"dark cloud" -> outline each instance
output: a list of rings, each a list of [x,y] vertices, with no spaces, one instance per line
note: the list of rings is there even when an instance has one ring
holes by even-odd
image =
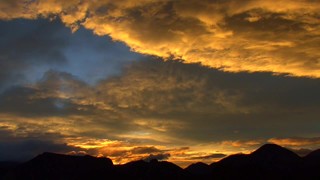
[[[196,159],[200,160],[203,159],[201,160],[210,159],[220,159],[225,157],[228,155],[221,153],[216,153],[212,154],[203,156],[192,157],[192,159]]]
[[[298,149],[289,149],[292,151],[302,157],[303,157],[314,151],[315,150],[310,149],[302,148]]]
[[[42,73],[40,68],[51,66],[51,67],[63,65],[67,62],[66,58],[62,52],[62,49],[68,45],[67,39],[60,34],[66,34],[69,30],[65,28],[57,21],[51,22],[44,20],[31,21],[17,20],[12,22],[0,21],[0,28],[1,26],[0,34],[1,38],[0,49],[1,54],[0,59],[1,72],[0,73],[1,88],[6,87],[6,85],[10,85],[20,83],[24,83],[33,78],[32,76],[38,72]]]
[[[147,120],[135,123],[143,129],[148,127],[156,131],[155,127],[161,131],[161,126],[169,132],[174,133],[173,137],[179,136],[181,138],[185,137],[210,140],[236,139],[240,137],[250,139],[254,135],[262,138],[280,135],[287,136],[298,132],[307,134],[318,130],[314,126],[318,114],[316,110],[319,106],[318,93],[320,89],[319,80],[315,79],[286,77],[282,76],[273,76],[269,73],[225,73],[200,66],[196,64],[185,64],[174,61],[149,60],[142,63],[132,65],[124,71],[124,75],[102,81],[97,88],[99,94],[97,98],[102,99],[115,109],[138,119],[142,118]],[[302,120],[302,116],[309,119],[307,124]],[[280,131],[285,127],[288,131]],[[185,124],[189,124],[182,128],[176,128],[181,127]],[[155,119],[156,123],[151,119]]]
[[[23,141],[15,142],[16,141],[10,142],[6,142],[0,141],[0,161],[18,161],[22,162],[30,159],[41,153],[46,152],[67,153],[71,151],[78,151],[82,150],[81,148],[71,147],[65,144],[60,144],[48,141],[38,140],[21,140]]]
[[[93,87],[67,73],[48,71],[42,80],[30,87],[16,87],[1,94],[1,112],[9,112],[22,115],[34,114],[38,117],[65,117],[66,122],[74,122],[74,116],[82,116],[75,121],[79,124],[71,129],[81,128],[81,135],[99,138],[107,138],[123,140],[129,140],[136,143],[165,144],[165,142],[173,142],[183,146],[183,140],[193,140],[197,142],[211,142],[259,139],[269,139],[275,137],[290,137],[300,133],[302,137],[309,134],[318,132],[317,123],[319,100],[320,83],[318,79],[300,78],[281,76],[274,76],[269,73],[227,73],[204,67],[198,64],[186,64],[176,61],[164,61],[157,59],[149,59],[126,67],[121,75],[103,80]],[[79,126],[90,127],[85,130]],[[308,123],[304,120],[308,118]]]
[[[71,151],[83,151],[85,150],[78,147],[69,146],[66,144],[57,142],[61,137],[61,135],[52,133],[36,132],[29,133],[25,136],[27,134],[22,134],[23,129],[17,129],[13,130],[11,126],[5,126],[1,125],[0,128],[0,137],[1,135],[0,144],[0,161],[18,161],[22,162],[30,159],[41,153],[46,152],[67,153]]]
[[[0,47],[0,65],[1,69],[0,76],[0,92],[13,85],[19,85],[29,83],[33,83],[41,78],[46,71],[52,70],[69,72],[87,82],[93,84],[101,79],[111,75],[119,74],[123,65],[131,62],[138,58],[143,57],[131,52],[124,44],[114,42],[108,37],[101,37],[95,36],[90,32],[82,28],[71,34],[71,30],[63,25],[59,19],[48,20],[46,19],[39,19],[34,21],[18,19],[13,21],[0,21],[0,34],[1,38]]]
[[[162,152],[162,150],[157,149],[159,148],[153,147],[134,147],[131,151],[132,153],[137,154],[149,154]]]
[[[150,161],[155,159],[158,160],[165,160],[169,158],[170,156],[170,154],[166,153],[162,154],[164,153],[159,153],[161,154],[151,154],[147,157],[142,160],[149,162],[150,162]]]
[[[18,115],[25,116],[23,117],[30,116],[42,117],[59,116],[66,116],[71,114],[75,114],[80,115],[86,114],[86,111],[80,110],[82,109],[91,108],[89,107],[75,104],[68,99],[61,98],[57,97],[39,98],[37,100],[37,95],[44,92],[38,90],[33,88],[24,87],[16,86],[8,89],[0,95],[0,112],[5,113],[12,113]]]

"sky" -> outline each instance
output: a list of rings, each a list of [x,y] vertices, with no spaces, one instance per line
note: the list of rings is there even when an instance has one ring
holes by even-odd
[[[25,161],[45,151],[75,155],[105,156],[111,158],[116,165],[139,159],[149,160],[154,158],[173,162],[183,167],[195,162],[211,163],[234,153],[249,153],[265,143],[275,143],[288,148],[303,156],[320,147],[320,6],[318,0],[202,0],[118,0],[0,0],[0,161]]]

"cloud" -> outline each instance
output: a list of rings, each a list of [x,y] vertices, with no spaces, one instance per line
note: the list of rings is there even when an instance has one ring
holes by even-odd
[[[0,65],[3,69],[0,73],[0,128],[3,147],[8,145],[14,153],[4,152],[7,157],[13,157],[16,149],[29,148],[24,142],[32,144],[29,151],[17,157],[21,159],[39,152],[34,149],[60,151],[64,153],[84,153],[109,156],[118,164],[151,156],[161,156],[179,162],[192,162],[192,157],[211,158],[240,151],[249,151],[266,142],[276,143],[296,149],[302,148],[313,149],[320,143],[310,135],[318,133],[319,101],[319,27],[319,5],[313,1],[302,0],[293,2],[288,0],[274,2],[245,0],[240,2],[234,0],[220,1],[192,1],[172,0],[151,1],[147,0],[131,1],[66,1],[56,0],[44,1],[40,0],[32,1],[5,0],[0,2],[0,23],[1,42],[0,47]],[[125,42],[133,51],[162,57],[140,56],[132,53],[122,44],[111,40]],[[289,77],[280,73],[288,73],[295,76],[307,76],[316,78],[296,77]],[[92,36],[88,30],[92,31],[104,38]],[[62,25],[60,21],[72,29],[74,34]],[[138,62],[130,60],[142,57]],[[298,138],[289,138],[297,135],[302,136]],[[38,19],[33,21],[20,19]]]
[[[48,141],[38,140],[22,140],[24,141],[14,142],[6,142],[0,141],[0,149],[1,147],[0,153],[1,151],[0,160],[3,161],[17,161],[21,162],[29,160],[37,155],[42,153],[45,152],[50,152],[63,153],[67,154],[71,151],[79,151],[82,149],[75,147],[71,147],[65,144],[60,144]]]
[[[68,153],[72,151],[84,151],[84,149],[78,147],[70,146],[64,143],[58,142],[60,141],[56,141],[61,138],[61,134],[49,133],[39,133],[35,132],[26,134],[22,134],[16,131],[23,131],[23,129],[16,129],[18,128],[9,124],[4,124],[0,122],[0,137],[1,135],[0,144],[0,161],[16,161],[21,162],[29,160],[39,154],[45,152]]]
[[[115,142],[109,141],[110,143],[105,144],[101,146],[101,141],[97,140],[95,140],[97,147],[86,150],[86,153],[93,154],[100,156],[105,156],[111,158],[116,164],[120,164],[132,161],[144,159],[144,160],[149,161],[153,159],[164,160],[169,158],[171,153],[175,154],[182,150],[174,149],[168,149],[167,147],[163,146],[151,146],[140,144],[127,142],[123,141],[119,141]],[[82,146],[80,147],[84,147],[86,146]]]
[[[212,154],[203,156],[200,156],[192,157],[192,159],[204,160],[205,159],[220,159],[225,157],[228,155],[221,153],[216,153]]]
[[[222,145],[229,146],[238,147],[236,148],[243,147],[253,147],[251,146],[256,147],[261,145],[265,142],[262,140],[238,140],[234,141],[225,141],[221,142]]]
[[[295,116],[294,113],[305,112],[310,118],[310,123],[314,121],[317,114],[315,110],[319,105],[315,97],[319,89],[318,80],[290,78],[281,76],[273,77],[268,73],[246,74],[240,74],[224,73],[194,64],[188,65],[174,61],[149,60],[144,62],[135,64],[125,69],[123,75],[103,81],[96,87],[99,92],[97,98],[103,102],[108,102],[106,106],[116,111],[121,111],[130,116],[138,127],[147,132],[157,132],[161,126],[164,133],[172,132],[174,137],[203,139],[207,139],[208,136],[218,138],[246,136],[247,132],[254,132],[262,137],[269,136],[274,137],[273,132],[279,133],[286,132],[275,130],[287,123],[291,124],[288,128],[304,122],[300,121],[300,116]],[[298,131],[311,131],[300,127]],[[222,130],[224,128],[228,129],[228,133]],[[306,95],[305,91],[311,93]],[[149,124],[151,129],[147,129]],[[274,130],[269,132],[270,128]],[[192,133],[183,133],[187,131]]]
[[[17,115],[19,114],[23,116],[32,116],[43,117],[58,116],[73,115],[71,114],[78,115],[82,115],[88,111],[81,110],[90,107],[82,106],[74,103],[65,97],[59,97],[59,93],[54,96],[50,96],[46,98],[40,98],[37,96],[42,96],[44,93],[49,92],[44,89],[38,89],[31,87],[26,87],[16,86],[11,88],[10,88],[3,92],[0,96],[1,101],[0,104],[0,112],[5,113],[12,113]],[[62,86],[56,86],[55,89],[58,89]],[[56,90],[51,89],[51,92]],[[16,105],[19,104],[19,106]]]
[[[290,150],[302,157],[303,157],[314,151],[315,150],[303,148],[296,149],[293,149],[291,148]]]
[[[75,31],[80,25],[91,30],[98,35],[108,35],[117,41],[125,42],[133,50],[140,53],[159,56],[165,58],[172,57],[184,59],[186,64],[197,62],[207,66],[233,72],[246,71],[250,72],[265,71],[276,73],[283,73],[297,76],[320,77],[319,70],[319,59],[320,55],[318,51],[319,38],[320,32],[318,18],[320,7],[317,2],[310,0],[293,1],[287,0],[275,2],[259,0],[257,1],[247,0],[239,2],[235,0],[221,1],[198,1],[194,0],[186,1],[180,0],[174,1],[170,0],[152,1],[147,0],[131,1],[111,1],[107,0],[99,1],[63,1],[59,0],[45,1],[39,0],[22,3],[17,0],[12,1],[2,1],[0,5],[1,10],[0,19],[7,19],[23,18],[34,19],[40,17],[52,18],[58,16],[68,26]]]
[[[289,137],[297,133],[307,136],[318,131],[316,127],[318,114],[315,110],[319,108],[318,94],[319,90],[318,79],[298,78],[279,76],[273,76],[267,73],[257,73],[253,74],[241,73],[237,74],[218,71],[195,64],[187,64],[177,61],[164,61],[157,59],[148,59],[128,66],[123,70],[123,74],[106,79],[92,86],[67,73],[52,71],[48,71],[38,83],[26,86],[15,87],[4,92],[0,96],[0,105],[2,113],[7,115],[2,120],[18,119],[12,122],[19,122],[17,115],[26,118],[32,116],[32,120],[21,120],[39,124],[46,130],[53,131],[54,123],[49,124],[48,118],[68,127],[79,135],[91,136],[89,138],[99,138],[144,143],[149,145],[158,144],[164,145],[173,143],[183,146],[189,146],[188,143],[201,142],[213,142],[229,141],[232,145],[243,144],[239,139],[252,139],[253,136],[259,139],[274,137]],[[307,124],[301,120],[302,116],[309,119]],[[258,144],[260,142],[246,142]],[[286,132],[282,130],[285,126]]]
[[[319,115],[319,79],[300,78],[280,76],[274,76],[269,73],[228,73],[202,66],[198,64],[187,64],[173,60],[165,61],[151,58],[125,66],[121,75],[106,78],[94,85],[90,85],[70,73],[49,70],[37,83],[12,87],[0,94],[0,123],[3,128],[10,129],[15,137],[30,137],[48,140],[60,144],[65,144],[69,147],[77,147],[81,149],[72,151],[85,151],[89,154],[96,155],[102,155],[112,158],[115,163],[122,163],[143,158],[153,154],[171,154],[169,160],[184,164],[196,161],[190,157],[202,157],[214,154],[230,154],[234,152],[248,152],[268,141],[281,140],[271,137],[292,137],[298,134],[307,138],[319,131],[317,124]],[[314,139],[310,139],[305,148],[314,149],[317,143]],[[54,134],[53,138],[43,138],[48,134]],[[179,147],[191,147],[184,149],[179,149]],[[300,148],[298,144],[293,148]]]
[[[0,19],[0,33],[1,37],[0,48],[0,65],[2,69],[0,73],[0,92],[15,85],[28,84],[34,83],[40,79],[45,72],[51,70],[67,72],[90,84],[94,84],[98,81],[107,77],[119,74],[122,67],[143,57],[135,53],[129,51],[129,48],[122,43],[112,41],[108,36],[101,37],[95,36],[91,31],[81,28],[73,34],[60,20],[50,20],[42,19],[32,20],[18,19],[10,21],[4,21]]]
[[[68,45],[68,40],[64,37],[63,32],[69,30],[62,26],[57,22],[49,22],[44,20],[40,20],[31,22],[21,20],[17,20],[13,22],[0,21],[1,30],[0,31],[1,36],[0,51],[1,54],[0,59],[0,65],[2,69],[0,73],[0,90],[2,90],[13,85],[34,81],[37,77],[33,77],[44,72],[43,69],[47,69],[47,67],[54,67],[67,64],[67,59],[61,50]],[[60,36],[56,35],[61,32]]]
[[[131,151],[132,153],[137,154],[149,154],[154,153],[161,152],[161,150],[157,149],[158,148],[151,146],[153,147],[134,147]]]
[[[319,145],[320,143],[320,139],[319,137],[305,138],[301,137],[298,137],[294,138],[272,138],[268,140],[268,142],[278,144],[284,146],[299,147],[308,146],[312,145],[311,146]]]
[[[169,158],[170,156],[170,154],[166,153],[162,154],[151,154],[142,160],[149,162],[155,159],[158,160],[165,160]]]

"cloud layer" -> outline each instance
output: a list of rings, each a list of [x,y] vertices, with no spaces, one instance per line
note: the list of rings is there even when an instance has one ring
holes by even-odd
[[[0,122],[5,129],[12,132],[14,136],[8,137],[9,140],[15,137],[30,137],[42,139],[48,134],[54,134],[53,142],[68,145],[70,151],[86,151],[86,153],[111,157],[116,163],[120,163],[141,158],[156,157],[164,157],[181,164],[191,163],[197,160],[205,160],[211,162],[228,154],[241,151],[248,152],[266,142],[270,142],[296,148],[316,148],[319,142],[318,113],[320,99],[319,94],[320,88],[318,79],[298,78],[279,76],[273,76],[269,73],[227,73],[204,67],[198,64],[187,64],[174,60],[164,60],[150,58],[127,66],[120,75],[100,81],[94,86],[88,84],[68,73],[51,70],[44,74],[43,78],[35,84],[15,86],[3,92],[0,96]]]
[[[250,0],[239,1],[233,0],[222,1],[216,0],[199,1],[195,0],[162,0],[156,1],[146,0],[132,1],[128,0],[114,1],[105,0],[101,1],[83,0],[85,1],[73,0],[68,1],[56,0],[45,1],[39,0],[27,0],[23,2],[19,0],[5,0],[0,3],[0,18],[6,20],[18,18],[35,19],[39,17],[53,18],[58,16],[69,27],[76,31],[80,26],[91,30],[98,35],[108,35],[117,41],[125,42],[133,50],[140,53],[159,56],[165,58],[172,57],[185,60],[186,63],[198,62],[206,66],[234,72],[245,71],[253,72],[262,71],[272,72],[276,74],[283,73],[298,76],[320,77],[319,46],[320,25],[319,18],[320,6],[317,1],[309,0],[282,0],[278,1]]]

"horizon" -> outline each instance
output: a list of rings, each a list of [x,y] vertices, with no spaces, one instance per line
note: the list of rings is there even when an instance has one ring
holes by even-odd
[[[252,153],[244,155],[238,154],[230,156],[218,162],[206,164],[200,162],[192,164],[187,167],[180,167],[173,163],[163,160],[162,162],[155,159],[132,161],[128,163],[119,165],[113,163],[111,159],[103,157],[99,158],[91,156],[74,156],[50,153],[46,152],[25,163],[20,164],[12,163],[0,163],[0,178],[7,179],[47,179],[99,179],[103,178],[138,179],[213,179],[258,179],[299,179],[303,178],[310,179],[319,179],[319,150],[313,152],[304,157],[299,156],[293,152],[285,148],[275,144],[265,144]]]
[[[311,0],[283,0],[279,1],[251,0],[206,0],[202,1],[192,0],[133,0],[111,1],[73,0],[69,1],[57,0],[5,0],[0,3],[0,161],[25,161],[43,152],[82,155],[103,156],[111,158],[114,163],[124,163],[139,159],[151,158],[168,161],[182,165],[197,162],[214,162],[236,153],[250,153],[265,143],[274,143],[303,155],[320,148],[320,20],[320,4]]]
[[[301,158],[307,157],[308,155],[312,153],[320,150],[320,149],[316,149],[312,151],[308,152],[300,153],[302,152],[297,152],[289,148],[284,147],[276,144],[268,143],[267,143],[248,153],[242,153],[242,152],[231,154],[217,160],[210,162],[196,161],[198,162],[191,162],[191,164],[184,163],[182,164],[172,162],[165,159],[160,160],[156,157],[152,158],[153,154],[150,154],[150,156],[140,159],[136,159],[123,163],[114,163],[112,159],[108,157],[104,156],[96,156],[88,154],[75,154],[69,153],[69,154],[50,152],[43,152],[25,161],[0,161],[1,164],[1,162],[12,163],[17,163],[21,164],[26,163],[46,154],[50,154],[67,156],[71,156],[80,157],[89,156],[95,158],[105,158],[110,159],[114,166],[115,165],[123,165],[134,162],[141,161],[148,162],[149,164],[152,160],[163,161],[172,163],[178,166],[183,169],[185,169],[192,165],[199,163],[204,163],[202,164],[210,165],[215,163],[219,163],[222,160],[229,157],[236,155],[250,155],[260,149],[267,146],[274,146],[288,150],[296,155]]]

